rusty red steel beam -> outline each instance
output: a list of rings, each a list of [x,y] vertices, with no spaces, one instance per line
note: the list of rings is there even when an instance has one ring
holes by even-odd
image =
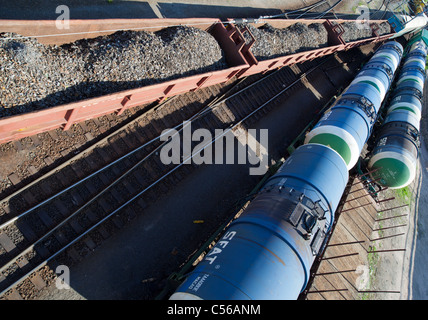
[[[248,29],[240,29],[229,20],[225,23],[217,19],[205,18],[195,19],[129,19],[85,20],[70,20],[70,30],[66,32],[55,27],[55,21],[32,21],[0,20],[0,32],[8,31],[13,32],[26,36],[35,36],[42,44],[61,44],[84,38],[88,38],[113,33],[119,29],[156,31],[169,26],[185,24],[205,30],[211,33],[218,42],[225,54],[226,59],[230,67],[226,69],[205,73],[129,90],[122,91],[94,98],[87,99],[41,110],[7,117],[0,119],[0,144],[26,137],[58,128],[68,130],[73,124],[112,113],[121,114],[127,109],[153,102],[160,102],[169,97],[229,81],[233,77],[242,77],[275,69],[320,57],[368,43],[382,41],[389,38],[392,34],[346,43],[342,40],[338,25],[347,20],[334,20],[335,26],[328,20],[268,20],[259,22],[268,22],[278,28],[283,28],[298,22],[309,23],[323,23],[329,34],[329,47],[321,48],[262,61],[258,61],[251,52],[251,47],[255,41]],[[252,40],[247,44],[242,32],[249,32]]]

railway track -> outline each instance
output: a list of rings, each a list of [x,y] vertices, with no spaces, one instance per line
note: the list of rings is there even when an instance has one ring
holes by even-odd
[[[327,10],[331,7],[330,6],[327,0],[321,0],[306,6],[302,7],[301,8],[285,12],[277,15],[266,16],[262,16],[259,18],[277,18],[284,17],[288,19],[297,19],[305,17],[305,19],[307,15],[311,15],[315,11],[323,11]]]
[[[249,125],[263,116],[274,106],[277,98],[289,95],[302,79],[310,79],[311,73],[333,56],[278,70],[264,75],[254,76],[217,90],[219,96],[206,105],[191,102],[188,94],[177,97],[152,109],[82,153],[79,159],[73,158],[26,188],[17,191],[5,199],[12,208],[8,214],[1,216],[0,227],[0,296],[7,299],[25,298],[30,300],[54,278],[53,272],[48,272],[47,263],[53,269],[59,264],[72,265],[78,262],[118,230],[131,221],[152,202],[156,201],[157,195],[166,193],[194,170],[197,165],[163,165],[159,157],[159,151],[163,144],[159,137],[164,129],[172,128],[181,129],[184,121],[192,120],[192,129],[205,128],[213,131],[217,129],[232,129]],[[203,100],[201,96],[215,89],[210,87],[193,92],[194,101]]]
[[[293,12],[289,15],[287,13],[288,18],[298,19],[300,18],[315,19],[319,19],[323,18],[326,14],[330,13],[334,15],[334,8],[344,0],[335,1],[331,1],[323,0],[324,1],[319,1],[313,4],[301,9],[297,12]]]
[[[45,248],[47,243],[52,241],[46,237],[52,235],[57,243],[56,237],[64,238],[62,233],[49,234],[55,227],[59,227],[62,222],[101,192],[123,172],[118,168],[131,168],[137,161],[137,157],[149,153],[152,147],[148,145],[145,150],[139,150],[132,152],[155,136],[165,125],[159,124],[160,118],[157,110],[162,106],[166,107],[168,103],[163,103],[137,117],[55,168],[5,197],[2,201],[2,208],[8,208],[8,213],[1,215],[0,247],[2,271],[0,280],[15,279],[8,276],[16,267],[11,256],[19,257],[24,262],[18,270],[22,274],[26,271],[34,269],[30,266],[43,261],[43,257],[49,258],[52,254],[51,250]],[[186,105],[187,115],[197,111],[200,106],[201,102],[208,101],[214,96],[222,94],[230,85],[218,85],[198,92],[187,94],[175,105],[175,111]],[[84,213],[72,220],[67,220],[67,225],[62,226],[71,237],[81,234],[88,226],[88,219],[81,220]],[[102,233],[101,237],[109,237],[112,232],[122,226],[121,220],[117,219],[109,226],[99,229]],[[70,247],[68,262],[79,261],[81,252],[77,252],[74,248]],[[103,200],[96,212],[102,216],[112,209]],[[148,177],[148,173],[143,172],[143,177],[137,173],[134,177],[137,181]],[[33,260],[34,254],[28,251],[40,251],[41,259]],[[87,239],[86,246],[91,248],[98,243]],[[87,218],[95,224],[94,215],[88,214]],[[50,280],[47,274],[40,282]],[[19,295],[12,291],[12,296],[19,299]],[[121,197],[115,190],[113,197]],[[129,182],[125,182],[126,187],[131,188]],[[155,169],[149,168],[153,175]],[[41,244],[42,236],[46,241]],[[2,281],[3,286],[9,282]],[[168,110],[172,115],[174,110]],[[141,202],[140,206],[147,205]],[[99,129],[105,128],[100,125]]]

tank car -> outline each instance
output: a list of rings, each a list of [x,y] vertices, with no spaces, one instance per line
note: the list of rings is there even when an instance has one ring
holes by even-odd
[[[369,171],[373,171],[372,178],[377,180],[380,185],[395,189],[403,188],[410,184],[415,178],[418,158],[419,138],[419,130],[423,100],[423,89],[425,78],[425,64],[428,48],[423,39],[419,36],[420,39],[407,46],[408,51],[403,61],[403,66],[398,76],[397,85],[393,93],[391,102],[389,104],[384,122],[375,140],[375,146],[368,162]]]
[[[306,136],[305,143],[317,143],[329,146],[341,154],[349,169],[355,166],[364,145],[368,140],[382,102],[391,84],[395,72],[401,59],[403,48],[400,43],[394,41],[390,41],[380,47],[375,54],[363,68],[331,109]]]

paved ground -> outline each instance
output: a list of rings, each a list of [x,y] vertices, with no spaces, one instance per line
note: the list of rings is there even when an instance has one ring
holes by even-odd
[[[33,1],[21,0],[12,1],[0,0],[0,19],[16,19],[20,20],[31,19],[56,19],[63,13],[60,8],[56,13],[57,6],[64,5],[70,9],[70,19],[77,19],[146,18],[180,18],[203,17],[226,18],[254,18],[267,15],[276,15],[310,5],[320,0],[191,0],[60,0],[37,0]],[[365,6],[371,9],[373,14],[372,19],[377,19],[381,14],[378,10],[384,4],[384,0],[372,0],[368,1],[354,0],[344,0],[333,11],[344,13],[361,14],[359,6]],[[327,0],[331,4],[335,4],[337,0]]]
[[[0,19],[56,19],[62,12],[55,13],[57,6],[62,5],[66,5],[70,10],[70,19],[96,19],[119,18],[175,18],[198,17],[216,17],[220,18],[235,17],[258,17],[261,15],[272,15],[281,13],[285,9],[291,10],[297,8],[316,2],[315,0],[289,0],[285,1],[275,0],[200,0],[193,1],[189,0],[150,0],[146,1],[134,0],[129,1],[113,0],[63,0],[59,1],[51,0],[40,0],[32,1],[20,0],[14,1],[0,0]]]
[[[414,188],[417,193],[415,199],[412,203],[409,224],[409,231],[406,241],[406,252],[403,273],[402,289],[404,293],[403,298],[418,300],[424,300],[428,299],[428,275],[427,271],[428,261],[428,94],[427,90],[428,86],[428,81],[426,80],[425,85],[424,100],[421,124],[421,141],[419,170],[417,178],[415,179]]]
[[[407,298],[413,300],[424,300],[428,299],[428,275],[427,271],[428,261],[428,153],[425,140],[425,143],[421,144],[420,175],[418,178],[418,194],[416,198],[413,214],[412,229],[411,238],[409,238],[409,250],[408,254],[409,260],[409,270],[407,274],[409,279],[407,284],[408,296]]]

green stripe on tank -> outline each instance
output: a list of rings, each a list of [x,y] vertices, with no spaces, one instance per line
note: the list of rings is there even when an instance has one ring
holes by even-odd
[[[404,110],[410,111],[415,114],[416,114],[413,109],[412,109],[408,107],[402,106],[404,107],[398,107],[393,109],[394,111],[397,110],[401,110],[399,109]]]
[[[313,137],[308,143],[314,143],[321,144],[327,146],[331,148],[340,154],[346,164],[349,164],[351,159],[351,150],[345,140],[333,134],[327,133],[322,133]]]
[[[379,87],[373,82],[366,80],[362,80],[364,81],[358,81],[358,83],[366,83],[371,85],[375,87],[379,92],[380,93],[381,91]]]
[[[405,76],[407,77],[403,79],[406,79],[401,82],[409,81],[413,81],[419,83],[419,81],[414,79],[416,77],[414,76]],[[408,78],[411,77],[413,78]]]
[[[390,56],[386,55],[383,55],[381,54],[376,57],[384,57],[388,59],[393,62],[394,62],[392,58]]]
[[[389,158],[383,158],[375,162],[371,168],[371,170],[379,168],[379,170],[377,170],[375,175],[379,178],[381,178],[380,183],[385,186],[398,188],[406,185],[410,177],[410,171],[406,164],[401,161],[397,159]]]

